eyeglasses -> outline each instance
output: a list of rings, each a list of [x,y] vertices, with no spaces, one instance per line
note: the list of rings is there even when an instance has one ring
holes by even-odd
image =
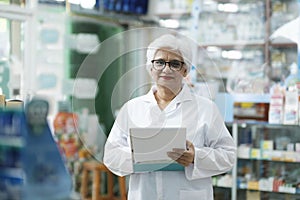
[[[165,68],[167,63],[169,64],[169,68],[174,71],[180,71],[182,69],[184,62],[177,60],[172,60],[168,62],[164,61],[166,60],[158,59],[160,60],[153,60],[151,61],[153,65],[153,68],[156,70],[160,70],[160,71],[164,69]]]

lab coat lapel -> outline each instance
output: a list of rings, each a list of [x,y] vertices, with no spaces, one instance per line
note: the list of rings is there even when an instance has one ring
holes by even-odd
[[[165,109],[164,111],[167,113],[174,111],[180,104],[186,101],[192,100],[192,96],[190,91],[187,85],[185,84],[183,84],[182,90],[180,92],[170,103]]]

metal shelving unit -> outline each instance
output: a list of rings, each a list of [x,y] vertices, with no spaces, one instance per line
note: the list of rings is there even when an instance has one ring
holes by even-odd
[[[25,100],[33,93],[35,85],[35,66],[36,68],[35,61],[35,57],[36,35],[35,26],[36,28],[35,9],[38,2],[34,0],[26,1],[26,4],[21,6],[13,4],[5,5],[7,4],[0,4],[0,17],[12,22],[17,22],[21,24],[23,29],[19,34],[17,37],[22,37],[19,42],[22,44],[17,44],[22,48],[21,51],[22,55],[19,55],[21,59],[20,61],[22,66],[22,71],[27,73],[21,73],[20,91],[21,93],[21,98]],[[10,59],[9,57],[5,59]]]

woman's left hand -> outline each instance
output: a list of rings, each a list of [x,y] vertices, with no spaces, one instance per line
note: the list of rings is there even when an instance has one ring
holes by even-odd
[[[167,153],[170,158],[176,161],[180,164],[186,167],[193,163],[194,163],[195,150],[194,147],[193,143],[187,140],[186,143],[187,148],[185,149],[181,149],[175,148],[171,151]]]

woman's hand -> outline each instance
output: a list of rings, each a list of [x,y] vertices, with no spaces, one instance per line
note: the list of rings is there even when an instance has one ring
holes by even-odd
[[[193,143],[187,140],[186,143],[187,149],[182,149],[174,148],[173,151],[171,151],[167,153],[170,158],[176,161],[180,164],[186,167],[193,163],[194,163],[195,150],[194,147]]]

